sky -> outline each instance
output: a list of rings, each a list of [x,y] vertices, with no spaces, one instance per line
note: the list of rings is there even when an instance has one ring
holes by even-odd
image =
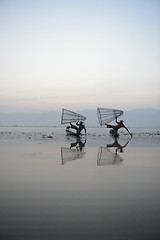
[[[0,108],[0,112],[36,112],[51,111],[55,110],[60,111],[63,107],[71,110],[92,109],[99,107],[106,107],[127,110],[131,110],[137,108],[153,108],[160,109],[160,0],[154,0],[45,0],[0,0]]]

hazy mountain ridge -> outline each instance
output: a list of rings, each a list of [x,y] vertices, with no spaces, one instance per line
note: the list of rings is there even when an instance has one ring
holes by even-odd
[[[5,113],[0,113],[0,126],[60,126],[61,124],[61,112],[56,111],[53,111],[49,112],[43,112],[39,113],[31,112],[25,112]],[[160,127],[160,110],[154,109],[137,109],[133,110],[124,112],[124,115],[119,118],[125,121],[126,126],[131,127]],[[97,116],[97,110],[95,109],[85,109],[87,110],[78,111],[79,113],[84,115],[87,117],[86,122],[86,126],[99,126],[99,124]]]
[[[127,124],[128,126],[139,127],[137,126],[144,127],[160,127],[160,110],[154,109],[134,109],[136,110],[128,111],[123,115],[123,119]]]

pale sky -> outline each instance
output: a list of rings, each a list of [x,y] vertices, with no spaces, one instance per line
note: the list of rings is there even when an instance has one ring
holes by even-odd
[[[154,0],[38,0],[0,0],[0,104],[0,112],[29,111],[36,111],[36,112],[57,110],[61,111],[62,106],[71,110],[86,109],[100,107],[119,108],[125,110],[129,110],[137,108],[155,108],[160,109],[160,0]]]

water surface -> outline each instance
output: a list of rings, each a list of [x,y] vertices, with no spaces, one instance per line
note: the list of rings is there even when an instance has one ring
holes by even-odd
[[[0,233],[1,239],[39,239],[128,239],[159,239],[160,235],[160,144],[159,134],[154,135],[155,131],[142,133],[142,131],[136,132],[131,140],[128,135],[121,135],[118,140],[113,139],[104,131],[100,132],[99,129],[91,129],[87,136],[80,139],[72,137],[66,137],[62,129],[38,128],[8,129],[0,128],[0,143]],[[52,139],[47,137],[52,135]]]

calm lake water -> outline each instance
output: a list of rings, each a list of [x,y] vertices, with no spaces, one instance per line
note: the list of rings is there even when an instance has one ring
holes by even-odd
[[[132,139],[123,132],[118,139],[114,139],[108,134],[106,129],[100,128],[90,128],[86,137],[84,136],[78,139],[65,136],[64,128],[8,128],[0,127],[0,239],[32,240],[69,239],[110,239],[125,239],[129,240],[136,239],[160,239],[160,137],[158,129],[132,129],[133,135]]]

